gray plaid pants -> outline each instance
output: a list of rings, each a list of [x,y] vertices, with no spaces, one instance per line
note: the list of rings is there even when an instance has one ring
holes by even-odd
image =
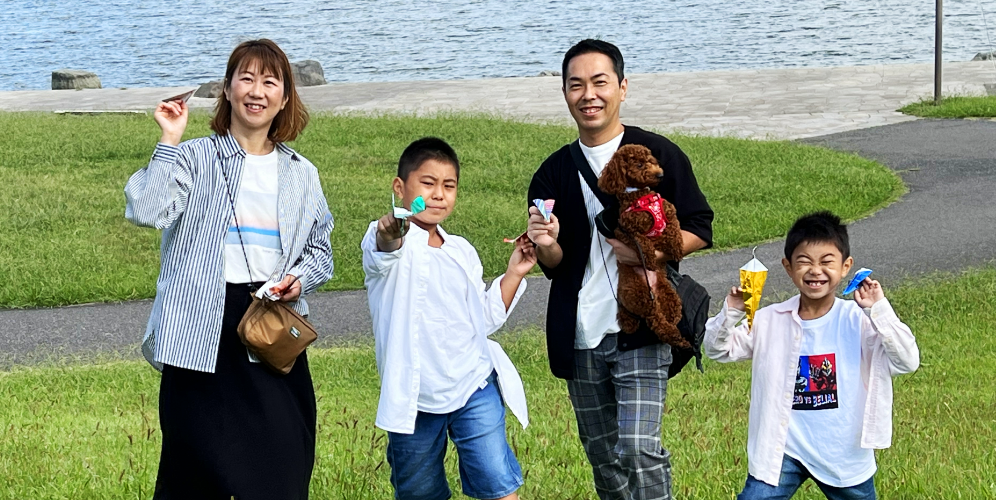
[[[667,375],[672,359],[670,346],[661,344],[625,351],[617,351],[617,334],[608,334],[594,350],[575,350],[575,379],[568,382],[568,389],[577,419],[580,438],[593,470],[596,492],[601,500],[671,500],[671,476],[670,453],[661,446],[661,422],[666,394]]]

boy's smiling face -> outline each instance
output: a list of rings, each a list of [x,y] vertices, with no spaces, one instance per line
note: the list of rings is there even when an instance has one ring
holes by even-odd
[[[834,293],[842,278],[848,274],[854,260],[850,257],[844,259],[840,250],[833,242],[803,242],[793,251],[791,261],[783,258],[782,262],[785,269],[805,300],[817,302],[833,299]]]
[[[451,163],[434,159],[428,159],[421,163],[417,169],[411,172],[406,180],[395,178],[393,186],[396,195],[401,198],[404,206],[409,209],[412,201],[421,195],[426,205],[425,211],[411,217],[410,221],[418,225],[424,229],[428,229],[446,219],[454,208],[457,192],[458,181],[456,167]]]

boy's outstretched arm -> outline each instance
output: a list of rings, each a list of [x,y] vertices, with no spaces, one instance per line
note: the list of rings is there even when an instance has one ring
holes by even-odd
[[[909,327],[900,320],[886,298],[879,282],[866,278],[854,293],[854,300],[865,312],[868,319],[863,329],[864,347],[869,349],[868,356],[878,349],[883,350],[889,362],[890,369],[892,376],[914,372],[919,366],[919,350],[914,336]]]
[[[719,314],[709,319],[706,324],[706,330],[703,345],[705,353],[709,358],[719,362],[733,362],[752,358],[753,352],[753,338],[749,333],[746,322],[738,326],[737,325],[746,315],[742,289],[734,286],[723,302],[723,307]]]
[[[531,242],[526,238],[518,238],[515,243],[515,248],[510,258],[507,270],[500,283],[502,298],[507,312],[511,306],[520,283],[537,262],[537,256],[536,251]]]
[[[401,219],[396,218],[393,213],[388,213],[378,220],[376,239],[377,245],[377,250],[383,252],[392,252],[398,250],[403,245],[404,227],[405,221]]]

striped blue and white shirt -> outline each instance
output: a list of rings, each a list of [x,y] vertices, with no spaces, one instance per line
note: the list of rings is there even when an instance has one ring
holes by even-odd
[[[225,297],[225,244],[232,213],[222,168],[233,188],[232,194],[237,204],[246,153],[231,135],[213,135],[184,142],[177,147],[158,143],[149,165],[132,175],[126,186],[126,218],[134,224],[163,230],[161,249],[161,266],[156,295],[142,345],[143,354],[154,367],[161,370],[164,364],[204,372],[214,372],[218,352]],[[330,279],[333,273],[332,252],[329,237],[334,223],[320,184],[317,169],[307,160],[284,144],[278,144],[279,170],[279,233],[281,256],[267,280],[279,279],[288,273],[298,277],[302,285],[302,297],[293,307],[303,315],[309,312],[304,297]]]

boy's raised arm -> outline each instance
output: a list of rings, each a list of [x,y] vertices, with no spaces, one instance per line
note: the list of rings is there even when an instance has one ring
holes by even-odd
[[[513,304],[513,300],[526,274],[536,265],[537,259],[536,251],[530,242],[525,238],[518,238],[515,243],[515,248],[509,262],[507,270],[499,285],[501,289],[502,299],[505,306],[506,312],[509,312]]]
[[[705,353],[709,358],[719,362],[733,362],[752,358],[753,352],[753,338],[750,334],[746,323],[736,326],[746,315],[744,302],[741,289],[733,287],[730,294],[724,299],[722,311],[707,321],[703,346]]]
[[[524,277],[536,263],[535,253],[530,242],[523,237],[516,241],[516,247],[510,259],[506,273],[496,278],[492,283],[491,287],[485,290],[485,284],[481,278],[483,274],[483,268],[478,259],[475,263],[473,275],[478,276],[479,289],[484,307],[485,335],[491,335],[503,326],[509,315],[527,288]],[[472,255],[477,258],[476,252]]]
[[[868,321],[863,325],[864,348],[883,349],[889,363],[892,376],[914,372],[919,366],[919,350],[914,336],[910,328],[899,319],[885,295],[878,281],[867,278],[855,292],[854,301],[865,310]]]

